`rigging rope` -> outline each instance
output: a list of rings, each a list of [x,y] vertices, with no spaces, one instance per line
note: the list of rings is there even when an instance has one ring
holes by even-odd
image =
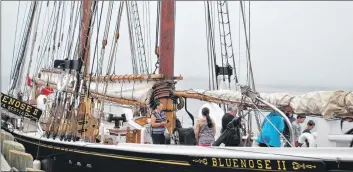
[[[70,22],[69,27],[67,33],[67,37],[65,45],[65,48],[63,53],[63,57],[65,57],[66,52],[67,54],[66,58],[71,59],[70,56],[73,45],[75,29],[76,29],[79,13],[79,8],[80,8],[77,3],[76,7],[77,5],[76,11],[75,9],[75,3],[77,2],[73,2],[71,5]],[[73,19],[75,11],[76,12],[75,21]],[[75,26],[72,26],[73,25]]]
[[[157,57],[157,60],[155,64],[155,69],[153,73],[154,75],[159,67],[160,54],[159,49],[159,30],[160,18],[161,4],[159,0],[157,3],[157,11],[156,28],[156,33],[155,38],[156,36],[155,43],[155,53]]]
[[[209,83],[209,90],[212,90],[211,83],[212,82],[213,85],[214,83],[213,84],[213,79],[211,80],[211,74],[214,73],[210,71],[213,70],[210,68],[214,68],[210,65],[210,59],[211,61],[210,57],[209,48],[209,41],[208,37],[209,39],[208,33],[209,35],[208,31],[207,18],[207,12],[206,8],[207,10],[206,3],[208,2],[204,1],[205,16],[206,30],[207,46],[208,63],[208,67],[209,73],[208,72]]]
[[[149,65],[150,73],[152,73],[152,62],[151,53],[152,55],[151,50],[151,46],[152,42],[151,37],[151,25],[150,18],[151,20],[150,15],[150,1],[148,1],[148,5],[147,9],[148,13],[147,15],[148,21],[145,21],[148,23],[148,27],[147,30],[148,28],[147,34],[148,32],[148,41],[149,39],[148,46],[149,61]]]
[[[142,35],[140,19],[139,15],[138,6],[136,1],[132,1],[131,4],[131,15],[133,19],[133,24],[131,25],[135,26],[133,28],[135,37],[137,53],[138,53],[138,59],[139,63],[140,73],[149,73],[147,64],[145,47],[144,42],[143,35]]]
[[[29,35],[33,25],[33,23],[35,12],[37,6],[37,2],[33,2],[31,5],[30,10],[30,15],[28,15],[28,24],[26,28],[27,28],[23,35],[26,35],[21,38],[23,38],[21,42],[22,42],[21,48],[18,54],[18,57],[15,70],[14,76],[12,78],[13,81],[11,86],[10,87],[9,94],[13,94],[13,92],[15,88],[19,89],[18,92],[20,92],[21,84],[22,86],[23,65],[25,65],[23,60],[26,54],[27,47],[28,45]]]
[[[42,29],[40,33],[41,33],[40,35],[40,39],[37,53],[36,64],[37,64],[33,75],[32,78],[34,78],[35,74],[36,76],[39,70],[40,67],[41,69],[42,58],[38,57],[41,55],[39,55],[42,47],[42,50],[44,46],[41,46],[44,38],[43,37],[44,28],[44,24],[48,16],[47,14],[49,10],[48,8],[49,4],[49,2],[48,2],[46,7],[46,11],[44,15],[44,17],[45,15],[44,20],[42,24],[42,28],[41,26]],[[44,49],[46,49],[45,47]]]
[[[94,65],[96,56],[98,59],[98,50],[97,52],[98,45],[98,41],[100,28],[102,17],[103,8],[104,4],[104,2],[103,0],[101,7],[99,20],[98,19],[98,12],[97,10],[96,16],[95,16],[98,22],[97,29],[96,43],[95,45],[94,54],[93,52],[94,56],[92,62],[90,74],[89,73],[90,77],[91,77],[93,73]],[[91,79],[89,79],[88,90],[87,88],[88,95],[90,91],[91,82]],[[99,3],[98,1],[97,7],[98,9]],[[98,88],[98,85],[96,85],[96,88]]]
[[[100,21],[98,23],[97,30],[96,43],[94,51],[93,55],[94,53],[94,56],[92,62],[93,62],[91,66],[93,67],[91,67],[90,76],[91,74],[92,76],[94,67],[95,61],[96,56],[98,59],[98,50],[97,52],[98,44],[98,40],[100,28],[102,17],[103,8],[104,4],[104,2],[103,0],[101,7],[100,15],[99,20],[98,19],[98,12],[95,14],[97,14],[96,17],[97,21]],[[98,3],[97,7],[99,5]],[[90,88],[90,83],[89,86]],[[98,67],[98,64],[97,65]]]
[[[226,65],[225,66],[230,68],[229,59],[232,59],[233,66],[232,69],[234,73],[235,86],[237,86],[238,80],[236,67],[234,53],[232,39],[232,38],[229,15],[228,2],[223,0],[223,4],[221,1],[218,1],[217,9],[218,9],[219,30],[220,37],[221,55],[222,65]],[[228,76],[228,86],[230,90],[231,88],[230,84],[231,80],[230,76]],[[222,68],[224,74],[226,68]],[[223,81],[225,81],[225,75],[223,75]],[[222,62],[225,61],[226,63]]]
[[[210,4],[208,0],[207,3],[204,5],[206,6],[205,8],[207,9],[205,13],[206,17],[206,26],[208,33],[207,31],[208,38],[207,36],[208,48],[208,52],[210,64],[209,68],[210,74],[212,78],[212,82],[213,90],[215,89],[214,82],[216,82],[216,88],[218,91],[219,86],[217,78],[213,75],[215,75],[215,71],[214,67],[216,64],[216,58],[215,41],[214,34],[215,30],[214,23],[214,18],[210,17],[215,13],[212,13],[212,5],[210,9]]]
[[[37,63],[36,72],[34,73],[38,73],[40,69],[41,65],[45,55],[46,55],[46,60],[44,65],[47,67],[48,67],[49,59],[50,47],[48,47],[48,45],[50,46],[50,37],[51,37],[53,33],[54,23],[52,23],[53,19],[53,18],[56,13],[57,8],[56,7],[56,3],[54,3],[54,11],[53,9],[50,19],[49,17],[49,22],[48,26],[46,30],[46,33],[44,37],[40,43],[40,45],[45,45],[45,48],[42,48],[40,55],[38,53],[37,57],[39,57],[40,61],[41,62]],[[44,22],[43,25],[44,27]]]
[[[36,17],[34,26],[33,30],[30,30],[33,32],[33,36],[32,40],[30,56],[29,57],[29,61],[26,74],[26,77],[29,76],[30,71],[32,62],[34,49],[36,44],[35,45],[37,38],[38,29],[39,21],[41,16],[42,2],[40,2],[40,5],[39,12],[36,12],[37,16]],[[23,87],[24,93],[26,93],[25,89],[27,86],[27,84],[24,84]],[[31,90],[32,89],[27,90],[30,92]],[[29,99],[29,96],[26,97]],[[37,7],[36,11],[38,9]]]
[[[64,3],[62,12],[60,22],[59,39],[58,37],[59,41],[57,47],[58,51],[56,60],[57,59],[59,59],[60,57],[61,60],[65,59],[63,53],[63,49],[61,45],[63,41],[64,32],[63,34],[64,26],[65,21],[66,23],[66,2],[62,2]],[[58,57],[59,55],[59,58]]]
[[[251,80],[250,82],[251,82],[250,88],[251,87],[255,92],[255,86],[253,74],[251,61],[250,54],[249,44],[247,34],[245,20],[244,11],[242,1],[240,1],[241,10],[243,19],[244,27],[245,36],[246,42],[246,48],[248,57],[249,67],[249,72]]]
[[[70,54],[72,52],[71,58],[70,56],[69,59],[78,59],[78,57],[77,57],[79,49],[81,34],[80,36],[80,32],[77,33],[76,40],[76,44],[74,47],[73,43],[74,45],[74,37],[75,33],[74,35],[75,30],[73,30],[72,37],[71,45],[69,46],[69,50],[68,54]],[[76,30],[80,31],[82,27],[82,25],[81,20],[78,19],[81,19],[81,15],[82,15],[80,10],[82,6],[82,2],[80,2],[80,4],[78,8],[77,9],[77,14],[74,28],[76,28],[77,25],[78,27],[78,29]],[[73,46],[75,49],[72,51],[71,52]],[[79,25],[76,24],[80,23],[79,24]],[[75,58],[76,56],[77,58]]]
[[[112,10],[115,2],[111,1],[109,3],[108,9],[106,22],[105,27],[103,38],[101,51],[99,61],[98,63],[98,57],[97,60],[97,66],[96,73],[97,75],[101,75],[102,74],[103,60],[104,62],[105,49],[108,42],[107,41],[110,28],[110,24],[111,20]],[[98,87],[96,87],[96,92],[98,89]]]
[[[137,66],[136,57],[135,42],[133,28],[134,30],[133,24],[131,20],[131,17],[130,8],[127,1],[126,6],[127,16],[129,32],[130,46],[131,56],[131,60],[132,64],[133,74],[139,74]]]
[[[18,5],[16,21],[15,32],[14,42],[13,51],[12,62],[11,69],[13,69],[14,65],[13,67],[15,60],[15,53],[17,36],[18,20],[19,16],[19,12],[21,1],[19,1],[19,5]],[[11,76],[13,75],[13,70],[11,70],[10,75]],[[11,85],[11,78],[10,78],[9,82],[10,81],[9,85],[10,83]]]
[[[24,35],[25,34],[24,31],[26,30],[28,23],[28,17],[25,24],[24,22],[22,24],[22,25],[20,33],[20,46],[17,53],[16,58],[15,66],[17,66],[18,62],[19,64],[19,60],[20,56],[19,58],[20,51],[23,46],[22,43],[23,45]],[[29,2],[26,3],[25,11],[23,15],[23,17],[22,21],[23,21],[25,21],[25,17],[27,13],[29,14],[30,12],[26,10],[30,10],[31,6],[28,9],[28,4]],[[12,77],[14,77],[13,75]]]
[[[108,76],[111,71],[111,69],[113,64],[112,62],[116,56],[117,45],[119,37],[119,34],[121,19],[123,9],[124,1],[122,1],[119,6],[118,15],[116,23],[114,38],[114,43],[112,44],[112,48],[110,52],[110,58],[108,62],[109,65],[108,66],[107,74]],[[103,96],[106,96],[107,93],[108,83],[106,82],[103,87]],[[102,104],[98,112],[103,112],[104,105],[104,101],[102,101]],[[101,114],[103,113],[99,113]]]

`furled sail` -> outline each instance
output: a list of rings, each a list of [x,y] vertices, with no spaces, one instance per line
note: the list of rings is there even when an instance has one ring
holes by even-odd
[[[139,75],[128,75],[98,76],[94,76],[87,81],[87,84],[90,84],[90,91],[94,96],[99,97],[106,97],[112,99],[117,98],[121,100],[136,101],[128,104],[143,105],[149,104],[151,95],[153,91],[153,86],[157,86],[155,85],[165,78],[160,74],[141,74]],[[36,78],[36,83],[44,86],[47,82],[53,86],[62,81],[63,77],[61,76],[66,73],[61,73],[57,70],[42,70],[40,77]],[[73,86],[76,79],[72,74],[69,79],[68,90],[70,91]],[[176,81],[182,79],[182,77],[175,77]],[[104,87],[107,83],[107,89],[105,94]],[[124,103],[120,101],[119,103]]]
[[[301,95],[295,95],[288,93],[260,93],[260,97],[266,101],[272,104],[277,106],[281,106],[290,105],[293,109],[296,114],[307,114],[322,115],[326,119],[332,118],[336,115],[342,117],[353,117],[353,92],[335,91],[317,91],[315,92],[311,92]],[[237,103],[242,100],[242,96],[241,92],[230,90],[216,90],[212,91],[204,90],[186,90],[182,91],[177,91],[176,95],[208,101],[212,99],[219,100],[223,100],[223,103]],[[249,98],[242,101],[245,103],[249,103],[250,102]]]

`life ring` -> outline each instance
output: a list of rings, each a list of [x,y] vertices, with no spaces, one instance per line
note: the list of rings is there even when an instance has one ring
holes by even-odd
[[[71,75],[67,73],[63,73],[65,72],[61,73],[59,80],[57,82],[57,90],[60,92],[62,92],[67,86],[70,80]]]
[[[308,148],[309,147],[316,147],[316,141],[313,134],[307,133],[303,133],[299,136],[298,141],[300,143],[306,147],[306,139],[309,144]]]

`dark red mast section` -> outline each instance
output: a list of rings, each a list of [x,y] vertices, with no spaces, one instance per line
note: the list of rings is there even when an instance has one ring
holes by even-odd
[[[170,80],[174,80],[174,65],[175,31],[175,0],[161,0],[161,9],[160,32],[160,62],[159,73],[164,75],[165,79]],[[164,105],[164,110],[166,110],[166,119],[170,119],[170,123],[167,124],[167,128],[171,136],[172,132],[176,125],[176,118],[175,107],[173,101],[170,97],[166,97],[161,99],[161,101]]]
[[[162,0],[161,3],[161,13],[160,34],[160,64],[159,73],[164,75],[167,79],[173,79],[174,77],[174,60],[175,38],[175,1],[173,0]]]

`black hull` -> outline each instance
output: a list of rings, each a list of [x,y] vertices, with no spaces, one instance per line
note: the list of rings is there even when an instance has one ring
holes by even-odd
[[[36,159],[38,151],[38,159],[42,160],[42,168],[47,165],[45,171],[50,172],[91,172],[96,171],[100,172],[107,171],[119,171],[123,172],[149,170],[147,171],[162,172],[211,172],[257,171],[285,171],[279,167],[281,166],[274,166],[269,169],[265,169],[265,166],[252,168],[250,168],[248,163],[246,168],[228,168],[223,166],[226,164],[218,163],[216,167],[212,167],[212,162],[211,157],[208,157],[208,165],[202,164],[202,162],[195,162],[195,157],[191,157],[187,155],[170,155],[162,154],[142,153],[130,151],[104,149],[55,143],[47,141],[41,141],[28,137],[14,133],[11,134],[16,138],[16,141],[24,145],[27,153],[29,153]],[[340,171],[353,171],[352,162],[334,162],[322,161],[304,162],[310,164],[314,164],[317,169],[297,169],[289,168],[294,161],[286,161],[287,167],[286,171]],[[272,164],[277,164],[274,160]],[[44,160],[48,163],[43,164]],[[260,160],[254,160],[255,162]],[[78,161],[80,165],[77,165]]]

